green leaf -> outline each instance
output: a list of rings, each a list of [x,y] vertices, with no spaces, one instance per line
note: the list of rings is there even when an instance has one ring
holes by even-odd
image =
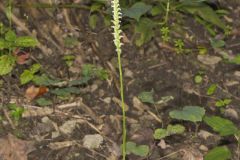
[[[91,28],[91,29],[95,29],[97,24],[98,16],[96,14],[92,14],[89,19],[89,24]]]
[[[35,47],[38,43],[38,41],[34,38],[27,36],[23,36],[21,37],[17,37],[16,41],[15,42],[15,46],[18,47]]]
[[[185,3],[185,5],[183,2],[183,5],[181,5],[180,9],[184,9],[183,10],[195,15],[197,15],[203,19],[203,20],[212,24],[219,27],[220,28],[224,30],[225,30],[226,27],[225,26],[224,22],[221,20],[220,19],[216,13],[212,8],[207,5],[203,3],[189,4]]]
[[[34,75],[34,74],[40,70],[41,66],[40,64],[36,63],[37,64],[33,64],[30,68],[31,69],[24,70],[24,72],[20,75],[20,79],[21,85],[25,84],[31,81],[32,79],[33,81]]]
[[[211,46],[214,48],[220,48],[225,46],[225,41],[222,40],[212,39],[209,41],[211,42]]]
[[[153,97],[153,91],[149,92],[141,92],[138,96],[138,97],[142,102],[147,103],[154,104],[155,103]]]
[[[136,143],[132,142],[131,143],[130,141],[126,143],[126,154],[130,154],[132,151],[133,150],[136,148]]]
[[[80,89],[76,87],[68,87],[66,88],[59,88],[49,91],[52,93],[58,96],[62,96],[62,97],[71,95],[72,94],[79,94],[80,93]]]
[[[11,55],[4,55],[0,56],[0,75],[5,75],[11,72],[15,64],[16,58]]]
[[[149,151],[149,147],[146,145],[141,145],[137,146],[136,143],[132,142],[127,142],[126,145],[126,153],[128,154],[132,153],[136,155],[144,157],[148,155]]]
[[[150,41],[154,35],[153,26],[154,28],[154,23],[151,19],[147,18],[141,18],[139,22],[135,27],[135,33],[141,34],[140,35],[140,36],[135,42],[137,46],[140,46]]]
[[[227,148],[229,147],[223,146],[219,147],[216,147],[208,152],[204,158],[204,160],[227,160],[231,159],[231,153],[229,149]]]
[[[36,103],[40,106],[46,106],[51,105],[54,103],[52,101],[45,98],[40,98],[36,100]]]
[[[32,74],[34,74],[40,70],[41,66],[40,64],[36,63],[32,65],[29,70],[30,70]]]
[[[206,117],[204,118],[204,122],[211,127],[214,131],[218,132],[221,136],[227,136],[235,134],[238,132],[238,128],[235,126],[233,122],[227,119],[222,118],[217,116],[212,116],[210,117]]]
[[[215,107],[223,107],[230,104],[232,101],[231,99],[225,98],[227,99],[219,100],[217,101],[215,105],[217,106]]]
[[[14,42],[16,39],[17,38],[15,32],[11,30],[9,30],[5,35],[5,40],[12,42]]]
[[[172,111],[169,113],[170,117],[175,119],[189,121],[196,123],[194,122],[198,122],[202,121],[202,119],[205,114],[205,109],[201,107],[197,106],[185,106],[182,111],[176,110]]]
[[[152,7],[151,5],[146,5],[145,3],[141,2],[136,2],[138,3],[134,3],[134,4],[131,8],[123,10],[123,15],[134,19],[138,21],[139,21],[140,17],[149,11]]]
[[[177,134],[181,134],[185,131],[185,127],[181,125],[176,124],[178,125],[168,125],[167,130],[168,134],[170,135]]]
[[[133,154],[143,157],[147,156],[149,152],[149,146],[145,145],[140,145],[136,147],[134,148],[136,149],[132,150],[132,152]]]
[[[166,137],[169,136],[176,134],[181,134],[185,131],[185,127],[181,125],[177,125],[179,124],[175,125],[169,125],[168,124],[167,129],[161,129],[163,128],[156,129],[153,136],[154,136],[154,139],[161,139]]]
[[[153,134],[154,139],[161,139],[166,137],[169,136],[169,135],[166,129],[159,128],[154,131],[154,136]]]
[[[41,76],[35,75],[33,79],[31,80],[37,85],[46,86],[53,85],[53,84],[61,82],[60,80],[50,79],[47,75],[43,74]]]
[[[4,49],[9,48],[11,47],[11,43],[10,43],[5,40],[0,38],[0,50]]]
[[[214,94],[217,88],[217,85],[216,84],[213,84],[208,88],[207,93],[208,97],[209,96]]]
[[[194,82],[198,84],[200,84],[201,83],[203,79],[201,75],[196,75],[194,78]]]
[[[24,70],[24,71],[20,76],[20,81],[21,85],[23,85],[29,82],[34,78],[34,74],[29,70]]]

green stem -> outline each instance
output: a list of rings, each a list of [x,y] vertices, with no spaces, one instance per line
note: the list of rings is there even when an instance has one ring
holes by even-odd
[[[124,98],[124,93],[123,76],[122,71],[121,54],[122,50],[121,49],[121,44],[122,46],[121,40],[121,36],[120,21],[121,15],[120,11],[121,11],[119,0],[112,0],[111,3],[112,3],[113,13],[113,21],[112,21],[114,25],[113,24],[114,33],[113,31],[114,39],[114,43],[116,47],[116,49],[118,60],[119,75],[120,87],[121,102],[122,110],[122,148],[122,154],[123,158],[121,159],[125,160],[126,158],[126,141],[127,137],[126,120],[126,116]]]

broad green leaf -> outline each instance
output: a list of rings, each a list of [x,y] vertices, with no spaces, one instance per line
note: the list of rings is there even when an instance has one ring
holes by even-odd
[[[150,10],[153,7],[150,5],[146,5],[145,3],[141,2],[136,2],[138,3],[134,3],[134,5],[130,8],[123,10],[123,15],[134,19],[138,21],[139,21],[140,17]]]
[[[197,106],[185,106],[182,111],[176,110],[172,111],[169,113],[170,117],[175,119],[189,121],[196,123],[194,122],[198,122],[202,121],[202,119],[205,114],[205,109],[201,107]]]
[[[41,66],[40,64],[36,63],[37,64],[33,64],[30,68],[29,70],[30,70],[32,74],[34,74],[40,70]]]
[[[185,131],[185,127],[181,125],[176,124],[178,125],[168,125],[167,130],[168,134],[170,135],[177,134],[181,134]]]
[[[231,153],[229,149],[227,148],[229,147],[224,146],[220,146],[222,147],[216,147],[208,152],[206,156],[205,155],[204,160],[230,160],[231,158]]]
[[[135,42],[137,46],[140,46],[150,41],[154,35],[153,26],[154,28],[154,23],[151,19],[147,18],[141,18],[137,25],[135,27],[135,33],[140,34],[140,36]]]
[[[9,48],[11,47],[11,43],[6,41],[6,40],[0,38],[0,50],[4,49]]]
[[[225,26],[224,22],[221,20],[220,19],[216,13],[212,8],[207,5],[203,3],[197,3],[199,4],[194,5],[196,4],[182,4],[180,7],[180,9],[182,9],[192,14],[197,15],[207,22],[211,23],[211,24],[215,25],[224,30],[225,30],[226,27]]]
[[[161,6],[156,6],[152,8],[151,11],[152,16],[155,16],[159,14],[163,11]]]
[[[233,122],[227,119],[222,118],[217,116],[212,116],[210,117],[206,117],[204,118],[204,122],[211,127],[214,131],[218,132],[221,136],[226,136],[236,134],[238,132],[238,128],[235,126]]]
[[[166,137],[169,136],[169,135],[166,129],[159,128],[154,131],[154,136],[153,134],[154,139],[161,139]]]
[[[209,96],[214,94],[217,88],[217,85],[216,84],[213,84],[208,88],[207,93],[208,97]]]
[[[136,146],[135,149],[132,150],[132,153],[139,156],[144,157],[148,155],[149,151],[149,146],[145,145],[138,145],[140,146]]]
[[[58,96],[62,96],[62,97],[71,95],[72,94],[79,94],[80,93],[80,89],[76,87],[68,87],[66,88],[59,88],[49,91],[52,93]]]
[[[3,75],[5,75],[11,72],[15,64],[16,58],[11,55],[3,55],[1,56],[0,57],[0,76]]]
[[[136,147],[136,143],[130,141],[126,143],[126,153],[129,154],[133,151],[131,150],[134,150]]]
[[[15,32],[11,30],[9,30],[5,35],[5,40],[12,42],[14,42],[16,39],[17,38]]]
[[[225,46],[225,41],[221,40],[211,39],[210,42],[211,42],[211,46],[214,48],[220,48]]]
[[[62,81],[58,80],[56,80],[49,78],[47,75],[43,74],[41,76],[35,75],[33,79],[32,80],[36,85],[40,85],[45,86],[53,85]]]
[[[46,106],[51,105],[54,103],[52,101],[45,98],[40,98],[36,100],[36,103],[40,106]]]
[[[179,124],[175,125],[169,125],[168,124],[167,129],[164,129],[160,128],[155,130],[154,135],[153,135],[155,139],[161,139],[166,137],[169,136],[176,134],[181,134],[185,131],[185,127],[181,125],[177,125]]]
[[[91,13],[96,11],[100,10],[103,5],[104,4],[98,3],[93,3],[90,8],[90,11]]]
[[[132,142],[127,142],[126,145],[126,152],[127,154],[131,154],[131,153],[136,155],[144,157],[148,155],[147,154],[149,153],[149,147],[146,145],[141,145],[137,146],[136,143]]]
[[[142,102],[154,104],[155,103],[153,97],[153,91],[149,92],[141,92],[138,96],[138,97]]]
[[[21,85],[23,85],[29,82],[34,78],[34,74],[29,70],[24,70],[24,71],[20,76],[20,81]]]
[[[18,47],[35,47],[38,43],[38,41],[34,38],[27,36],[23,36],[21,37],[17,37],[16,41],[15,42],[15,46]]]
[[[90,79],[90,77],[83,77],[82,79],[78,80],[73,80],[69,82],[69,86],[73,86],[80,85],[87,84]]]

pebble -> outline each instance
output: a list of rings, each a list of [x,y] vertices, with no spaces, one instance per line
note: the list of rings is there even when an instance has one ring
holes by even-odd
[[[207,152],[208,150],[208,148],[204,145],[200,145],[199,148],[201,150]]]

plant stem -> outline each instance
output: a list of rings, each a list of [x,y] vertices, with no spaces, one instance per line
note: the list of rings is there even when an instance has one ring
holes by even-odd
[[[121,15],[120,10],[121,12],[119,0],[112,0],[111,3],[112,3],[113,13],[113,21],[112,21],[114,25],[113,24],[114,34],[113,32],[114,38],[114,43],[116,47],[116,49],[118,60],[119,75],[120,87],[121,102],[122,110],[122,148],[122,154],[123,158],[121,159],[125,160],[126,158],[126,138],[127,134],[126,123],[126,115],[125,111],[124,94],[123,76],[122,72],[121,53],[122,52],[121,47],[122,43],[121,42],[121,36],[120,21]]]

